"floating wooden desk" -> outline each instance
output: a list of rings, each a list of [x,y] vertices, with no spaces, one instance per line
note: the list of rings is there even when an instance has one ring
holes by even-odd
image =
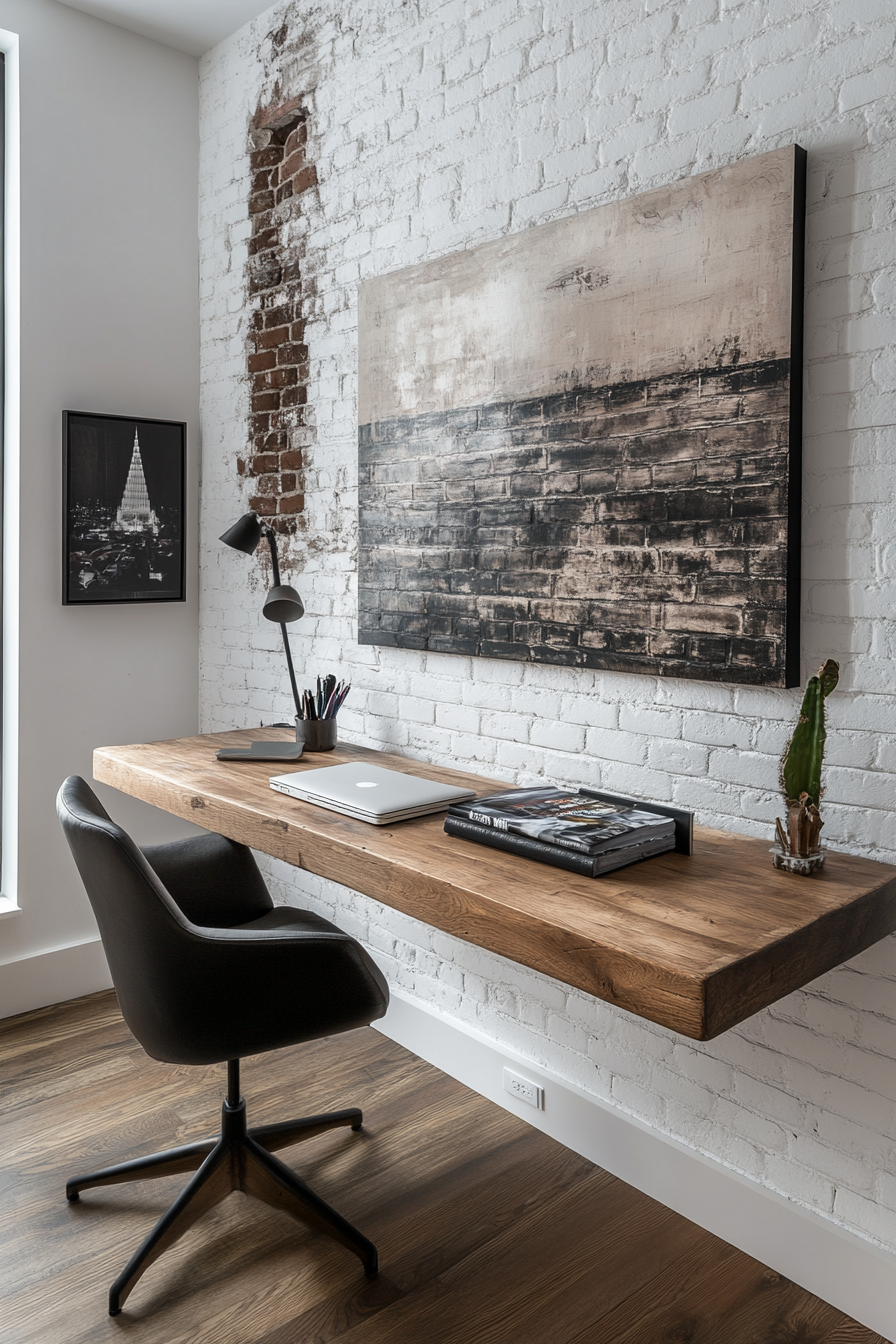
[[[398,770],[491,791],[507,784],[349,745],[289,765],[216,762],[215,751],[223,745],[246,745],[259,731],[200,736],[157,743],[99,748],[94,755],[94,778],[160,808],[316,874],[337,881],[453,935],[504,956],[692,1038],[711,1039],[896,930],[896,866],[834,853],[819,876],[804,879],[773,870],[767,841],[697,827],[693,856],[668,853],[593,880],[445,835],[442,814],[378,828],[271,791],[270,775],[364,759]]]

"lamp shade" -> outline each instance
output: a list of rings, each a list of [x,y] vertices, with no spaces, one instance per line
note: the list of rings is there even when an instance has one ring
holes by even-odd
[[[288,585],[276,585],[269,591],[263,606],[263,615],[269,620],[282,624],[293,622],[301,618],[304,614],[304,606],[301,599],[295,589]]]
[[[221,536],[220,540],[229,546],[248,555],[254,554],[262,535],[263,525],[255,513],[251,512],[244,515]]]

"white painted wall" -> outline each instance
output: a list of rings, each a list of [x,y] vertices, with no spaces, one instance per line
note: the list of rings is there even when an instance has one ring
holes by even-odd
[[[18,504],[21,526],[18,882],[3,895],[17,897],[21,911],[0,920],[0,1016],[108,984],[102,957],[85,945],[97,937],[95,923],[54,815],[54,794],[65,775],[75,772],[91,778],[91,749],[101,743],[149,740],[195,731],[197,719],[198,299],[196,228],[197,64],[192,58],[48,0],[0,0],[0,27],[19,36],[21,111],[21,496]],[[150,607],[68,608],[61,606],[61,418],[66,408],[189,421],[188,602]],[[141,839],[157,839],[184,832],[174,820],[110,790],[102,792],[111,811]],[[45,954],[74,947],[71,956]]]
[[[262,629],[258,565],[217,545],[216,537],[246,506],[234,465],[246,438],[244,274],[247,238],[248,122],[260,99],[307,97],[310,152],[320,184],[292,232],[304,236],[317,294],[307,311],[314,443],[309,450],[306,532],[286,563],[309,611],[293,637],[299,666],[350,676],[354,689],[339,722],[345,738],[514,780],[582,781],[695,807],[699,821],[769,838],[777,805],[777,763],[798,706],[798,694],[357,647],[355,618],[357,281],[797,140],[809,151],[802,644],[806,674],[828,655],[842,662],[842,685],[830,703],[825,839],[835,848],[896,860],[896,691],[893,677],[896,532],[896,280],[892,228],[896,149],[892,63],[896,22],[891,0],[542,0],[353,1],[349,4],[281,5],[201,60],[201,282],[203,329],[202,724],[211,730],[289,715],[289,692],[273,628]],[[402,991],[728,1168],[869,1240],[896,1251],[896,944],[892,938],[714,1042],[700,1046],[433,930],[357,895],[271,862],[278,898],[309,903],[363,938]],[[286,17],[293,33],[276,51],[269,36]]]

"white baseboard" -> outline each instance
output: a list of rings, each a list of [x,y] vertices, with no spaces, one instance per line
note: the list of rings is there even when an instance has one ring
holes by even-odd
[[[638,1120],[535,1066],[477,1031],[393,990],[390,1008],[376,1028],[430,1063],[581,1155],[807,1289],[887,1339],[896,1339],[896,1258],[876,1246],[663,1135]],[[544,1088],[544,1111],[522,1103],[503,1090],[503,1068],[508,1064]]]
[[[16,1015],[110,988],[112,983],[101,941],[96,939],[16,960],[0,965],[0,1019]]]

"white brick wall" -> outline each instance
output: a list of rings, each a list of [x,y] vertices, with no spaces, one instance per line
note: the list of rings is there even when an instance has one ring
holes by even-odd
[[[217,544],[216,537],[245,507],[234,464],[246,441],[244,268],[247,236],[247,124],[260,99],[305,95],[310,113],[309,151],[320,181],[292,235],[306,239],[306,271],[318,288],[307,315],[312,374],[305,526],[285,562],[309,609],[293,638],[299,667],[348,675],[354,687],[339,724],[345,738],[512,779],[587,782],[689,805],[703,823],[768,837],[777,806],[777,762],[798,705],[797,694],[357,647],[355,633],[357,281],[796,140],[809,150],[802,650],[807,675],[827,655],[840,660],[843,678],[831,706],[825,838],[830,845],[896,862],[896,695],[894,691],[896,516],[896,280],[892,220],[896,157],[893,0],[470,0],[322,2],[310,17],[304,4],[281,5],[205,57],[202,65],[203,539],[202,721],[207,730],[289,717],[290,701],[275,629],[260,618],[263,567]],[[712,1043],[700,1046],[417,923],[354,893],[269,862],[279,900],[306,901],[367,941],[395,984],[712,1157],[896,1250],[896,947],[891,939]],[[286,17],[291,33],[278,55],[268,37]]]

